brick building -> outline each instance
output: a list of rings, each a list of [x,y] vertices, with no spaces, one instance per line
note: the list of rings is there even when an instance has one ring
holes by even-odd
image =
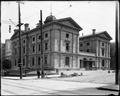
[[[100,58],[103,58],[105,57],[103,56],[97,54],[102,54],[97,51],[94,51],[99,49],[98,48],[98,45],[93,47],[96,49],[94,50],[89,49],[93,51],[87,52],[82,51],[84,52],[79,51],[79,42],[81,42],[83,37],[79,38],[79,31],[83,30],[82,29],[71,17],[66,18],[58,19],[57,20],[55,16],[49,15],[44,22],[43,27],[43,54],[44,59],[43,64],[44,62],[44,67],[57,69],[61,70],[66,69],[79,69],[84,68],[88,69],[92,67],[98,66],[99,62],[103,62]],[[25,24],[25,30],[22,30],[21,33],[21,46],[22,46],[21,50],[22,54],[22,58],[23,68],[33,68],[31,69],[41,68],[41,63],[40,65],[41,59],[41,42],[40,37],[41,39],[40,28],[40,23],[38,23],[36,27],[37,28],[35,28],[31,30],[29,28],[29,24]],[[18,35],[19,37],[18,30],[13,30],[15,31],[12,37],[11,36],[12,46],[12,69],[18,69],[18,65],[19,47],[19,40]],[[99,35],[96,35],[94,39],[96,40],[95,43],[98,42],[100,43],[100,51],[102,51],[102,47],[105,48],[103,47],[108,46],[109,41],[111,38],[106,31]],[[104,61],[105,62],[109,62],[109,54],[106,55],[108,56],[104,58],[106,59],[108,60]],[[105,45],[101,47],[102,41],[105,41],[104,43]],[[107,47],[107,49],[105,49],[108,52],[109,48]],[[88,65],[88,60],[91,63],[89,64]],[[90,39],[93,41],[95,40]],[[88,40],[87,37],[86,40]],[[105,42],[106,42],[108,43],[106,44]]]

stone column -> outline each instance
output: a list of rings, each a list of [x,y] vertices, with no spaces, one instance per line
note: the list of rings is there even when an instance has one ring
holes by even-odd
[[[110,42],[109,44],[109,58],[110,56]]]
[[[80,52],[78,50],[79,45],[78,47],[78,35],[76,35],[76,53]]]
[[[99,66],[99,62],[98,57],[95,62],[95,66],[97,67],[97,70]]]
[[[96,42],[96,56],[98,56],[98,39]]]
[[[108,69],[110,69],[110,59],[108,59]]]

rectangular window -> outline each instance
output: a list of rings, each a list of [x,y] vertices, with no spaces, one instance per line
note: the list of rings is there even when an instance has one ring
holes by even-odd
[[[66,37],[67,38],[69,38],[69,34],[67,32]]]
[[[44,62],[47,66],[47,56],[45,56],[44,58]]]
[[[49,37],[48,36],[48,33],[45,33],[45,38]]]
[[[68,42],[67,44],[66,42],[66,51],[69,51],[69,47],[70,47]]]
[[[48,48],[48,43],[45,43],[45,50],[49,49]]]
[[[25,54],[25,46],[23,46],[23,54]]]
[[[39,41],[41,39],[41,35],[39,35],[38,37]]]
[[[40,60],[41,60],[39,56],[38,58],[38,65],[40,65]]]
[[[23,40],[23,44],[25,44],[25,40]]]
[[[104,46],[104,43],[102,43],[102,46]]]
[[[90,44],[89,42],[86,43],[88,47]]]
[[[32,57],[32,66],[34,66],[34,57]]]
[[[80,68],[82,68],[82,60],[80,60]]]
[[[25,66],[25,58],[23,58],[23,66]]]
[[[65,65],[68,66],[69,66],[69,57],[65,57]]]
[[[33,45],[32,47],[32,51],[34,54],[35,50],[35,45]]]
[[[104,56],[104,49],[102,47],[102,56]]]
[[[35,42],[35,37],[32,37],[32,41]]]
[[[38,51],[42,50],[41,49],[41,47],[39,43],[38,45]]]

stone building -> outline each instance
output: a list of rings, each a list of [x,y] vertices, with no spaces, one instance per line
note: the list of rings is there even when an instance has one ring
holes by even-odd
[[[93,34],[85,36],[80,37],[79,40],[79,46],[80,44],[79,49],[79,51],[91,53],[95,53],[95,64],[94,66],[98,69],[109,69],[110,67],[110,40],[112,39],[110,35],[105,31],[97,33],[96,34],[95,29],[93,29]],[[87,66],[92,66],[92,65],[91,61],[90,63],[87,57],[84,59],[86,59],[84,63],[84,64],[87,68]]]
[[[78,66],[78,55],[79,35],[79,31],[83,30],[82,29],[71,17],[61,19],[57,19],[53,16],[51,15],[49,16],[48,16],[44,22],[43,27],[43,45],[44,63],[44,67],[59,69],[77,68]],[[36,25],[39,25],[35,28],[31,30],[29,30],[29,28],[28,24],[25,24],[25,30],[23,30],[21,36],[22,48],[21,53],[22,51],[22,58],[23,68],[37,68],[41,67],[40,63],[41,57],[40,53],[41,49],[41,42],[40,38],[41,38],[40,32],[40,28],[39,24]],[[18,63],[19,49],[19,45],[18,30],[15,30],[15,32],[11,38],[12,42],[12,51],[13,49],[12,56],[12,68],[14,69],[18,68]]]
[[[12,49],[11,40],[10,39],[6,39],[5,42],[5,58],[11,60],[12,53]]]
[[[104,55],[103,57],[101,51],[104,49],[105,50],[108,50],[104,52],[108,52],[109,48],[105,49],[105,46],[109,46],[106,44],[109,44],[109,40],[112,38],[106,33],[108,32],[103,32],[102,34],[94,36],[91,36],[87,38],[81,37],[79,39],[79,32],[83,29],[70,17],[66,18],[58,19],[57,20],[55,16],[49,15],[45,20],[43,26],[43,52],[44,62],[43,60],[44,66],[45,68],[52,69],[66,70],[71,69],[80,69],[84,68],[89,69],[92,67],[98,66],[100,63],[98,62],[105,62],[109,63],[109,60],[110,58],[108,53]],[[23,68],[29,68],[36,69],[41,68],[41,40],[40,23],[38,23],[35,29],[30,30],[29,25],[30,24],[25,24],[25,30],[22,30],[21,33],[21,46],[22,60]],[[11,36],[12,46],[12,69],[18,69],[19,46],[18,30],[13,30],[15,31],[12,37]],[[93,40],[94,42],[92,43],[97,44],[99,44],[95,42],[99,42],[101,44],[98,46],[94,46],[94,50],[91,49],[92,47],[89,48],[90,52],[84,52],[84,49],[80,49],[79,44],[81,44],[84,39],[87,40],[91,40],[91,44]],[[104,46],[100,45],[102,44],[102,41],[104,41]],[[91,38],[91,37],[95,37],[96,38]],[[103,58],[105,59],[103,61],[102,57]],[[100,50],[100,52],[97,51]],[[86,63],[90,62],[89,63],[89,64]],[[82,50],[83,50],[83,52],[81,51]]]
[[[1,63],[4,59],[5,61],[5,43],[1,43]]]

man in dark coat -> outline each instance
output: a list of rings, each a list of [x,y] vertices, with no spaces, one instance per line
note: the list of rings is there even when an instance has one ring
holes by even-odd
[[[40,77],[40,72],[41,71],[37,70],[37,75],[39,79]]]

